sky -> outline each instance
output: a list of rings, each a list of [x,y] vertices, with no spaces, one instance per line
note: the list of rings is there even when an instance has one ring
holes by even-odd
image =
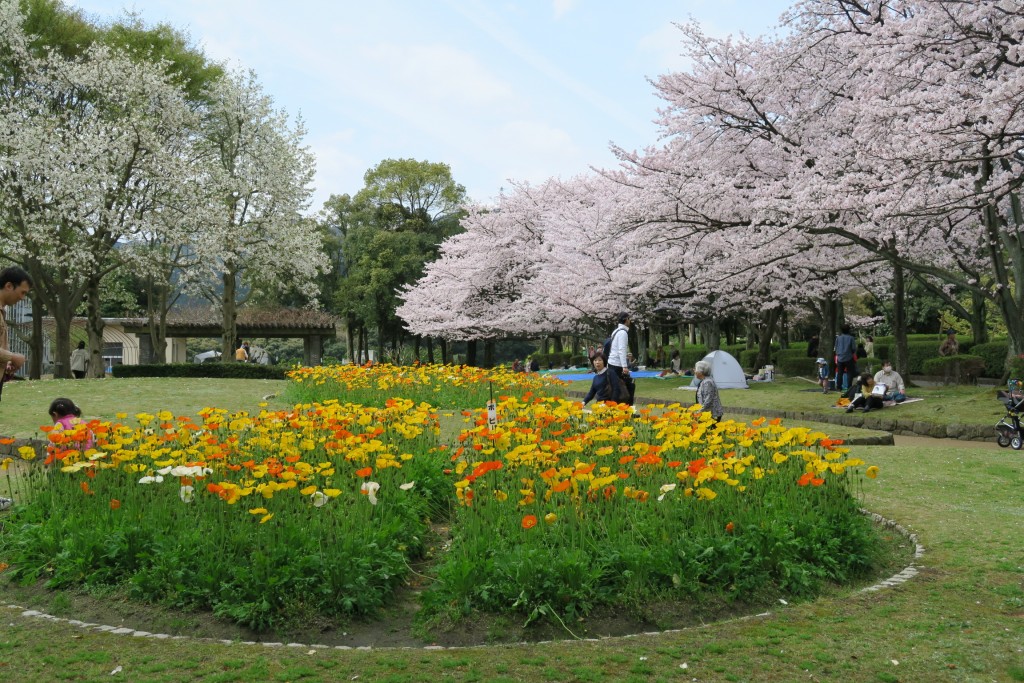
[[[676,24],[695,19],[710,36],[771,33],[790,0],[361,0],[65,0],[102,24],[134,11],[148,24],[166,22],[185,32],[212,59],[255,72],[276,106],[305,121],[306,141],[318,160],[311,211],[317,211],[330,195],[359,192],[366,171],[388,157],[447,163],[472,200],[489,204],[514,181],[537,183],[552,177],[568,177],[617,164],[610,143],[632,150],[657,143],[655,119],[660,102],[647,79],[686,68]]]

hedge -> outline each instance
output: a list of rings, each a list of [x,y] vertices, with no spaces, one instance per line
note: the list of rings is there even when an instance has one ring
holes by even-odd
[[[708,351],[706,347],[702,345],[686,346],[681,352],[680,357],[680,365],[682,370],[692,369],[696,362],[702,359],[707,355]]]
[[[959,354],[961,355],[934,358],[926,360],[923,364],[923,370],[926,375],[933,376],[943,376],[947,384],[951,383],[962,384],[974,384],[985,368],[985,359],[975,355]]]
[[[817,367],[815,358],[809,358],[805,356],[798,357],[779,359],[775,365],[777,373],[788,377],[803,376],[817,378]]]
[[[142,377],[226,378],[257,379],[286,379],[285,373],[289,371],[289,367],[232,362],[226,363],[209,362],[203,363],[118,365],[113,366],[112,373],[115,378]]]
[[[1003,376],[1006,365],[1009,344],[1008,341],[995,341],[976,345],[971,348],[971,355],[977,356],[983,358],[985,362],[985,365],[982,376],[1000,378]]]

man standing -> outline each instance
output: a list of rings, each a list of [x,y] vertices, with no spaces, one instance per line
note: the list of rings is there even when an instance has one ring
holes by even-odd
[[[33,285],[31,279],[26,271],[19,267],[11,266],[0,271],[0,363],[5,364],[5,379],[22,367],[26,360],[24,355],[10,351],[8,330],[5,318],[5,309],[18,303],[27,295]]]
[[[632,406],[634,404],[635,384],[630,376],[628,362],[628,333],[632,322],[631,316],[627,311],[619,314],[617,327],[612,333],[610,341],[610,348],[607,362],[609,367],[620,379],[627,388],[629,395],[627,403]]]
[[[940,346],[938,352],[940,356],[951,356],[958,355],[959,351],[959,347],[955,330],[951,329],[946,329],[947,338]]]
[[[853,385],[853,378],[856,371],[856,366],[854,357],[856,345],[855,339],[850,333],[850,325],[842,325],[841,333],[835,340],[834,349],[836,357],[837,384],[836,388],[841,391],[845,391]]]

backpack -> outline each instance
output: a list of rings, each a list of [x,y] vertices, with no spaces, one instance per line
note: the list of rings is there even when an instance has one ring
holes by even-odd
[[[606,364],[609,359],[611,348],[612,342],[617,331],[619,330],[617,329],[604,341],[603,348],[603,353]]]

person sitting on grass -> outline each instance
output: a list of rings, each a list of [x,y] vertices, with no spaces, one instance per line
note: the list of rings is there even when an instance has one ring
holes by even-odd
[[[660,379],[669,375],[681,375],[681,360],[679,350],[674,350],[671,356],[670,367],[665,368],[659,375]]]
[[[891,361],[887,360],[883,362],[882,369],[874,375],[874,380],[876,384],[883,384],[886,388],[885,399],[894,401],[898,403],[906,400],[905,387],[904,381],[899,373],[893,370]]]
[[[872,393],[875,386],[875,379],[869,374],[865,373],[859,377],[859,391],[845,411],[848,413],[852,412],[855,408],[863,408],[864,413],[883,408],[883,397]]]

